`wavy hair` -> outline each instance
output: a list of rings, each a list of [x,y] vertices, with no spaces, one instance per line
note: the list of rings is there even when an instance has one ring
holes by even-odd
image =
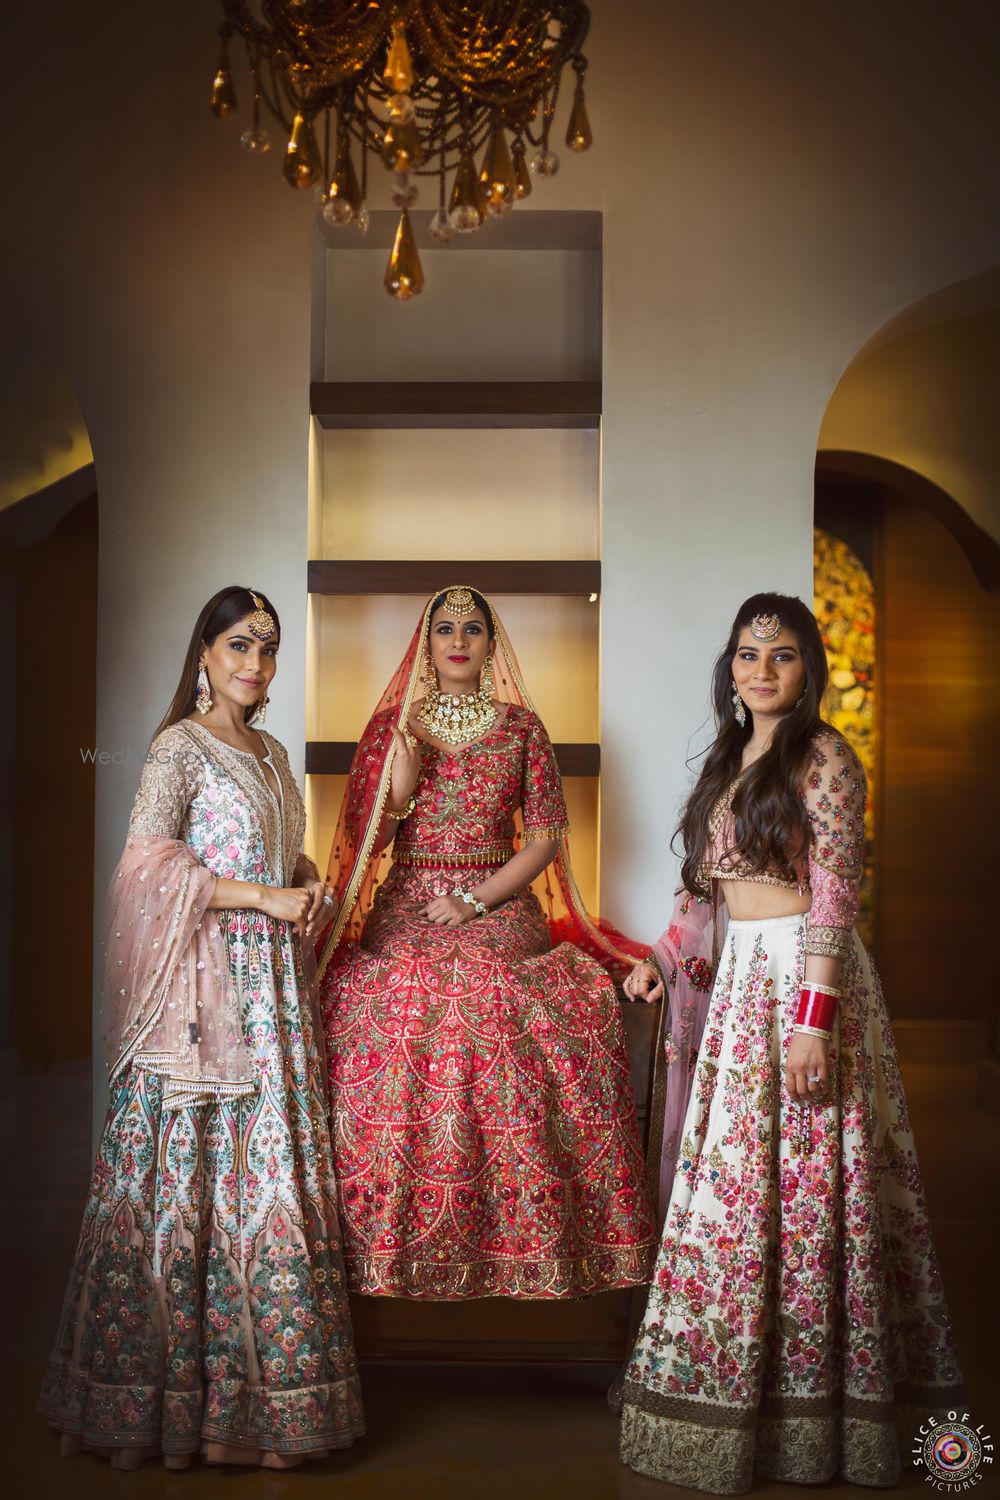
[[[767,750],[744,774],[732,802],[734,835],[726,854],[751,875],[773,870],[793,882],[797,877],[792,863],[809,840],[809,825],[799,786],[818,730],[827,727],[819,713],[828,678],[826,654],[815,616],[798,597],[769,592],[754,594],[740,606],[723,649],[713,668],[712,699],[718,729],[674,835],[683,845],[682,881],[686,889],[699,896],[711,895],[701,875],[709,842],[709,824],[714,807],[741,770],[743,750],[753,731],[750,710],[743,727],[737,722],[732,689],[732,664],[742,630],[758,615],[779,615],[783,627],[796,636],[805,673],[805,685],[799,701],[779,722]]]
[[[199,660],[204,646],[211,645],[218,636],[255,611],[258,607],[251,592],[242,586],[231,585],[220,590],[207,601],[197,618],[185,657],[178,686],[170,705],[154,735],[154,739],[165,729],[189,716],[195,710]],[[254,591],[263,602],[263,607],[274,619],[277,633],[280,638],[280,621],[276,610],[267,597],[259,591]],[[256,714],[256,705],[250,705],[244,712],[245,723]]]

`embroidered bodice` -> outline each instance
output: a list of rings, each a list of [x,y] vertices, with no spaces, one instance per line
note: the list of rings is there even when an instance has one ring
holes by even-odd
[[[789,859],[797,878],[791,881],[779,871],[747,872],[732,849],[735,834],[732,804],[743,774],[736,777],[716,804],[709,822],[709,844],[703,869],[703,879],[754,881],[811,893],[806,951],[841,958],[857,915],[859,884],[863,866],[866,779],[858,758],[844,739],[828,730],[817,734],[801,790],[810,825],[808,845]]]
[[[515,830],[514,813],[520,808],[526,839],[557,837],[567,829],[567,813],[560,777],[549,735],[537,715],[529,709],[509,704],[498,724],[476,743],[451,752],[420,741],[422,767],[416,790],[416,808],[400,825],[393,846],[393,859],[404,864],[437,865],[502,864],[512,856]],[[368,757],[381,758],[394,711],[386,710],[371,721],[357,759],[357,775],[368,775]]]
[[[303,841],[305,823],[304,806],[283,745],[264,732],[268,763],[274,770],[281,794],[276,798],[254,753],[228,746],[203,726],[184,720],[165,729],[152,743],[141,778],[128,830],[128,843],[153,836],[186,842],[199,862],[217,877],[281,886],[291,881]]]

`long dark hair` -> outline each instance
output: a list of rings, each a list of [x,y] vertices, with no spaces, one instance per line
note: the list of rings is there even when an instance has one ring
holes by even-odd
[[[169,707],[157,729],[154,739],[165,729],[187,717],[194,711],[196,704],[198,666],[203,647],[211,645],[218,636],[255,611],[258,607],[253,595],[246,587],[232,585],[219,590],[203,607],[196,621],[185,657],[177,689]],[[254,591],[263,604],[263,608],[274,618],[276,630],[280,637],[280,621],[274,606],[263,593]],[[244,712],[245,723],[256,713],[256,705],[250,705]]]
[[[485,597],[475,589],[468,589],[476,606],[483,613],[487,626],[488,638],[491,642],[495,636],[495,625],[492,611]],[[428,617],[428,622],[432,621],[434,613],[444,605],[451,590],[444,590],[433,601]]]
[[[799,598],[768,592],[751,596],[741,606],[713,670],[712,697],[718,730],[674,836],[683,843],[682,881],[687,890],[702,897],[711,894],[700,877],[709,839],[709,819],[719,799],[740,772],[743,750],[752,733],[752,718],[748,709],[743,728],[737,722],[733,700],[732,663],[741,633],[757,615],[778,615],[782,625],[796,636],[805,673],[805,684],[800,699],[776,727],[768,749],[746,772],[733,798],[732,809],[735,827],[732,846],[725,852],[748,873],[780,872],[783,878],[796,880],[793,862],[807,842],[809,826],[799,787],[816,732],[825,725],[819,712],[829,673],[820,630],[812,613]]]

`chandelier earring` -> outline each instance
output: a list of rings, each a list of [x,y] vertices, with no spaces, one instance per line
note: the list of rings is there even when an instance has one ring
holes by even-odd
[[[736,721],[741,728],[745,727],[746,719],[746,709],[734,679],[732,685],[733,690],[732,701]]]
[[[491,651],[486,658],[480,676],[480,693],[482,697],[492,699],[495,692],[495,680],[493,655]]]
[[[266,715],[269,702],[269,696],[266,691],[260,700],[259,698],[250,722],[257,727],[261,725],[266,721]]]
[[[423,652],[420,680],[425,694],[436,692],[438,688],[437,677],[429,649],[426,645]]]
[[[209,680],[207,674],[204,658],[199,663],[195,705],[199,713],[203,715],[207,714],[213,704]]]

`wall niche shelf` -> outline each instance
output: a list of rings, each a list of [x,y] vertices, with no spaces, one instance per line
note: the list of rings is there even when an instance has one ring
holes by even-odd
[[[591,598],[601,592],[601,565],[599,560],[515,560],[437,561],[411,560],[311,560],[308,564],[308,593],[315,595],[415,595],[427,597],[440,587],[442,579],[467,583],[487,594],[542,594],[552,596]]]
[[[310,388],[310,411],[323,428],[576,428],[595,429],[600,425],[602,394],[600,381],[475,381],[441,382],[406,381],[402,382],[314,382]]]
[[[357,746],[357,741],[306,741],[305,768],[307,775],[347,775]],[[557,743],[553,745],[561,775],[565,777],[597,777],[600,773],[600,745],[595,743]]]

